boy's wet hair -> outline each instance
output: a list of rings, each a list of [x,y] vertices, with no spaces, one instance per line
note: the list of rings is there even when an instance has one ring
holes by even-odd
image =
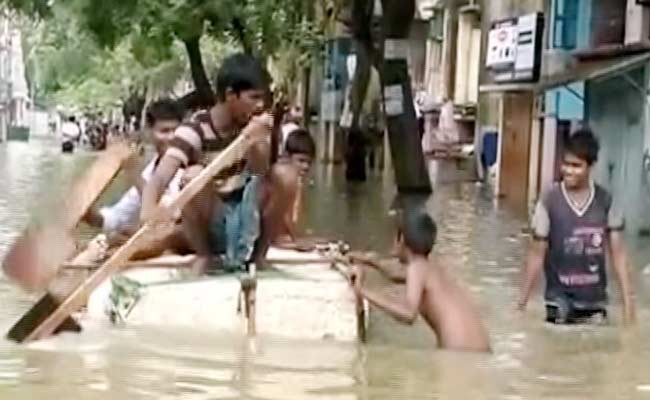
[[[149,127],[151,127],[158,121],[170,121],[172,120],[181,122],[183,119],[183,110],[176,100],[169,99],[162,99],[153,103],[147,108],[146,117],[146,122]]]
[[[248,90],[267,90],[270,82],[270,75],[260,60],[250,55],[242,53],[239,53],[226,58],[223,62],[218,72],[214,83],[215,87],[215,91],[219,100],[224,100],[226,92],[229,88],[236,94]]]
[[[431,217],[424,210],[410,210],[402,213],[398,234],[401,235],[405,245],[412,253],[419,255],[428,256],[431,252],[435,243],[437,234],[437,226]]]
[[[315,158],[316,148],[315,143],[310,133],[306,129],[300,128],[292,131],[288,136],[285,145],[285,150],[288,155],[299,154],[305,154],[312,158]]]
[[[565,144],[565,153],[569,153],[585,161],[590,166],[594,164],[598,159],[598,155],[600,147],[599,143],[592,130],[588,128],[581,128],[570,135]]]

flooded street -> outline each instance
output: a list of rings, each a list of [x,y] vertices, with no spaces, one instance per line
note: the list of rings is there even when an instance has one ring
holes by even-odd
[[[493,355],[459,354],[435,350],[435,339],[420,321],[413,327],[402,327],[378,311],[371,316],[369,344],[362,346],[323,342],[288,341],[263,336],[251,341],[244,337],[202,332],[201,327],[188,331],[95,327],[79,335],[64,335],[24,347],[0,340],[0,399],[16,400],[49,398],[92,399],[374,399],[650,399],[650,373],[646,370],[650,352],[650,276],[642,273],[650,258],[648,242],[635,241],[628,243],[635,263],[638,327],[625,330],[620,325],[616,278],[610,280],[612,324],[604,327],[551,327],[543,323],[541,296],[537,293],[524,316],[515,311],[517,284],[528,237],[523,234],[526,223],[498,207],[485,189],[473,183],[441,185],[427,203],[439,226],[437,252],[449,256],[451,273],[469,290],[483,314],[492,339]],[[47,213],[47,204],[65,193],[64,189],[94,157],[90,154],[62,155],[54,142],[0,143],[0,258],[30,218]],[[340,170],[320,168],[314,172],[314,185],[308,190],[305,228],[316,235],[347,240],[353,247],[386,251],[392,242],[393,226],[388,214],[395,193],[391,181],[375,175],[365,184],[346,185]],[[0,328],[4,333],[34,300],[0,278]]]

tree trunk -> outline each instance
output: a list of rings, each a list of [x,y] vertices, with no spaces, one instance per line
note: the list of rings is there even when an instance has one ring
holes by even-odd
[[[347,21],[348,27],[352,34],[356,58],[356,65],[353,76],[349,82],[350,88],[348,96],[345,100],[349,107],[352,117],[350,126],[347,130],[345,158],[346,164],[346,179],[350,181],[365,181],[367,177],[366,170],[366,142],[364,133],[360,126],[360,116],[363,104],[367,94],[368,85],[371,73],[373,48],[371,35],[372,13],[373,2],[354,0],[347,4],[345,15],[351,16]]]
[[[204,107],[213,105],[215,101],[215,94],[211,87],[210,82],[207,76],[203,62],[200,47],[200,37],[188,39],[184,40],[184,41],[190,64],[191,75],[196,89],[195,100],[199,105]]]
[[[130,123],[132,115],[136,117],[136,123],[138,127],[142,124],[141,117],[143,110],[145,106],[145,99],[143,94],[138,91],[133,91],[125,101],[124,101],[122,109],[124,120],[127,124]]]
[[[234,32],[236,37],[243,49],[246,54],[253,54],[253,47],[248,39],[245,28],[243,24],[239,18],[234,18],[231,23]]]
[[[147,124],[146,117],[147,110],[152,100],[152,94],[148,83],[145,87],[144,100],[143,106],[141,111],[140,124],[140,137],[142,137],[142,133]]]
[[[394,167],[396,183],[400,192],[431,192],[431,186],[424,159],[414,105],[407,60],[404,58],[392,56],[380,63],[379,73],[384,94],[388,91],[396,96],[395,100],[401,100],[401,106],[390,110],[386,110],[386,121]],[[382,20],[383,35],[387,39],[403,40],[408,38],[415,11],[415,0],[382,0],[384,14]]]
[[[357,61],[353,79],[351,83],[350,101],[352,116],[352,123],[348,132],[346,156],[346,179],[353,181],[365,181],[367,176],[366,173],[366,136],[363,131],[360,122],[360,116],[366,96],[372,68],[370,50],[365,41],[355,40],[356,54]]]
[[[361,41],[355,40],[356,56],[356,66],[354,76],[352,82],[351,96],[352,124],[352,128],[358,128],[360,125],[360,118],[364,102],[366,97],[371,74],[372,63],[370,51],[366,43]]]

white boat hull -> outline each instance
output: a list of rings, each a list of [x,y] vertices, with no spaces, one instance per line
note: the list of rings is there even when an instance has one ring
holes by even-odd
[[[330,261],[316,253],[300,253],[286,250],[272,249],[269,254],[269,260],[282,259],[282,263],[272,263],[273,269],[256,273],[257,282],[255,322],[257,334],[272,335],[282,337],[315,340],[329,339],[346,342],[358,340],[365,330],[367,323],[367,304],[359,304],[345,277],[333,268]],[[241,283],[238,274],[233,274],[192,280],[184,279],[188,272],[186,268],[141,267],[128,270],[120,275],[142,286],[136,290],[138,298],[128,310],[120,314],[119,322],[131,325],[187,327],[194,330],[246,332],[247,321],[245,317]],[[105,320],[115,317],[115,296],[111,296],[119,283],[112,279],[103,284],[91,294],[85,320]]]

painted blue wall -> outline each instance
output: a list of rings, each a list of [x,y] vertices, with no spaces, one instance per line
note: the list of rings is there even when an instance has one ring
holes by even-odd
[[[558,48],[569,50],[588,48],[590,44],[591,0],[553,0],[551,20],[552,39],[549,44],[553,48]],[[568,88],[560,88],[545,92],[546,112],[562,120],[584,120],[584,104],[585,86],[583,81],[569,85]]]
[[[613,77],[599,82],[588,82],[586,86],[587,120],[590,126],[599,137],[601,148],[599,160],[594,169],[594,179],[613,193],[616,201],[624,211],[629,232],[635,234],[642,228],[650,227],[650,217],[647,211],[650,207],[650,185],[643,169],[644,133],[644,99],[641,93],[622,77]],[[628,76],[641,86],[645,83],[644,67],[629,72]]]
[[[565,0],[568,1],[578,1],[579,5],[578,10],[577,33],[577,49],[584,49],[590,47],[591,27],[592,11],[592,0]]]
[[[560,48],[568,50],[583,49],[588,48],[590,44],[592,8],[592,0],[553,0],[551,10],[551,39],[549,44],[551,48]]]
[[[571,89],[561,88],[547,91],[545,97],[546,113],[557,117],[557,119],[566,120],[578,120],[582,121],[584,118],[584,104],[585,86],[584,82],[573,83],[567,86]]]

